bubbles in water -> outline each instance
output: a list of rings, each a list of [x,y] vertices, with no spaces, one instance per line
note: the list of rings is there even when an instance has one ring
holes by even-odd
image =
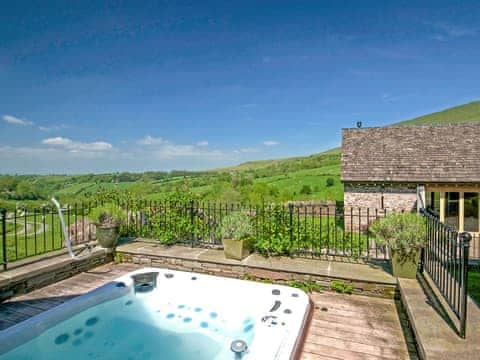
[[[80,346],[82,344],[82,340],[80,339],[75,339],[72,344],[74,345],[72,346]]]
[[[69,335],[65,333],[56,337],[55,342],[56,345],[60,345],[66,343],[69,339]]]
[[[208,315],[213,319],[214,319],[218,317],[218,314],[216,312],[212,312]]]
[[[97,317],[92,317],[86,320],[85,325],[91,327],[89,326],[94,326],[99,320],[99,318]]]
[[[254,326],[253,324],[250,324],[246,326],[243,330],[243,332],[248,332],[252,330]]]

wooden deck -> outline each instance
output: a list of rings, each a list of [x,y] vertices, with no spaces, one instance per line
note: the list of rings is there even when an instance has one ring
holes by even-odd
[[[313,317],[308,332],[301,357],[302,360],[313,359],[402,359],[417,358],[413,341],[404,323],[404,314],[397,312],[397,304],[391,300],[353,295],[342,295],[329,292],[312,294],[312,300],[315,305]],[[9,300],[0,305],[0,330],[6,328],[95,288],[140,266],[131,264],[116,264],[110,263],[32,292]]]

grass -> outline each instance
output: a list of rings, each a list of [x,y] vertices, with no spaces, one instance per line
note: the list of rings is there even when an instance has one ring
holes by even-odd
[[[438,125],[450,123],[480,122],[480,101],[475,101],[473,102],[461,105],[450,108],[437,112],[394,124],[395,125],[402,125],[406,126],[417,125]]]
[[[15,228],[16,229],[18,230],[21,226],[18,224],[16,225],[12,223],[7,222],[6,225],[6,229],[7,237],[10,234],[15,232]]]
[[[9,262],[55,250],[63,248],[63,234],[59,217],[56,213],[51,213],[43,217],[42,214],[28,214],[26,218],[28,230],[28,234],[24,232],[25,224],[25,217],[19,217],[16,226],[17,231],[13,231],[14,227],[14,223],[7,223],[11,228],[12,232],[7,230],[7,258]],[[65,219],[67,227],[75,223],[77,218],[81,222],[82,215],[75,216],[75,214],[71,214],[71,216],[65,215]],[[0,256],[4,256],[3,255],[0,248]]]
[[[288,285],[292,287],[297,288],[307,293],[317,292],[321,292],[325,289],[320,285],[313,281],[303,281],[293,280],[288,283]]]
[[[476,303],[480,305],[480,269],[476,269],[474,270],[470,270],[469,273],[468,286],[468,290],[469,294]]]
[[[352,294],[354,289],[354,287],[352,283],[339,280],[332,280],[330,284],[330,289],[336,292],[343,294]]]

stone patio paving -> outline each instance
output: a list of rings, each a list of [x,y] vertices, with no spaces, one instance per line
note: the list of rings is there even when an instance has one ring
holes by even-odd
[[[301,357],[301,359],[402,359],[417,358],[413,341],[408,331],[404,334],[405,324],[405,317],[402,312],[397,311],[398,304],[393,300],[355,295],[346,295],[329,292],[311,294],[311,298],[315,306],[313,317],[308,332]],[[109,263],[24,295],[13,298],[0,305],[0,329],[4,329],[48,309],[56,306],[74,297],[89,291],[115,278],[140,267],[134,264],[119,264]]]

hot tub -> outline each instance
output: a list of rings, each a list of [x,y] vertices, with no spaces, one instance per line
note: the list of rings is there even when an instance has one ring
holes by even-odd
[[[309,297],[300,290],[290,287],[155,268],[145,268],[125,275],[103,286],[0,332],[0,359],[62,359],[170,359],[174,360],[251,359],[265,360],[272,359],[294,359],[300,348],[303,333],[310,311]]]

